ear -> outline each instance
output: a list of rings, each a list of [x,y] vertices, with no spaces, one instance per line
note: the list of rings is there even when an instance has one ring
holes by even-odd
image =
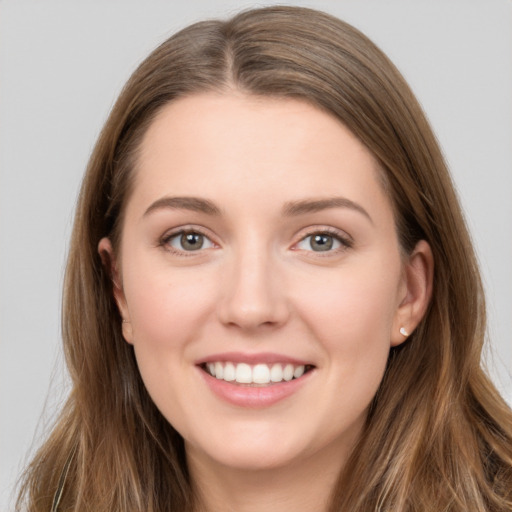
[[[131,321],[123,288],[121,275],[118,262],[109,238],[105,237],[100,240],[98,247],[98,252],[101,258],[103,265],[111,279],[112,283],[113,294],[120,314],[122,319],[122,330],[123,336],[128,343],[132,343],[133,335]]]
[[[405,341],[421,321],[427,310],[432,294],[434,266],[434,261],[431,249],[429,245],[425,240],[420,240],[416,246],[404,263],[403,276],[403,281],[400,293],[402,298],[395,315],[391,337],[391,345],[396,346]]]

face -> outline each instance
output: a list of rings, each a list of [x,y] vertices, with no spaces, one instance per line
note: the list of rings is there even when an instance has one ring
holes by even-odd
[[[400,326],[412,327],[407,267],[399,248],[391,204],[382,187],[378,165],[368,150],[336,119],[306,103],[295,100],[255,98],[234,93],[223,95],[211,93],[182,98],[164,107],[143,139],[132,193],[127,203],[120,251],[114,255],[107,239],[101,241],[99,251],[109,253],[115,263],[115,294],[123,319],[123,337],[133,346],[142,378],[158,409],[184,438],[188,457],[235,468],[259,469],[281,467],[306,460],[346,457],[362,428],[368,407],[382,379],[390,347],[404,341]]]

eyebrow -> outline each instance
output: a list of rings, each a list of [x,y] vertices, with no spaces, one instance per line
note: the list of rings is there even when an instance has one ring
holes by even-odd
[[[367,211],[359,204],[347,198],[341,197],[334,197],[323,199],[307,199],[295,201],[291,201],[285,204],[282,210],[284,216],[296,216],[309,213],[314,213],[333,208],[346,208],[354,210],[362,214],[373,224],[373,220]],[[162,209],[183,209],[216,216],[222,215],[220,209],[211,201],[206,199],[195,197],[171,197],[167,196],[159,199],[152,203],[146,210],[143,216],[148,216],[151,212]]]
[[[367,211],[359,204],[345,197],[330,197],[332,198],[320,199],[307,199],[286,203],[283,209],[283,214],[286,216],[296,216],[304,214],[317,212],[332,208],[347,208],[363,214],[373,225],[373,220]]]
[[[154,202],[148,207],[144,213],[144,217],[154,211],[162,209],[183,209],[217,216],[221,213],[219,208],[214,203],[209,200],[195,197],[167,197],[167,196],[159,199]]]

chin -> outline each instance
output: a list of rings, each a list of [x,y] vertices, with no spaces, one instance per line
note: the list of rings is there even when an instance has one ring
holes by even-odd
[[[186,443],[187,456],[194,458],[208,458],[211,463],[230,468],[247,471],[258,471],[285,467],[304,457],[305,447],[299,442],[291,440],[289,435],[285,437],[278,435],[268,435],[260,431],[256,436],[252,436],[246,431],[250,435],[236,436],[224,433],[217,437],[221,438],[216,442],[213,436],[208,439],[208,445],[200,443]],[[287,442],[282,441],[287,438]]]
[[[264,451],[260,449],[254,449],[248,448],[248,449],[236,451],[230,450],[221,454],[211,454],[210,457],[216,464],[239,471],[255,471],[253,472],[265,471],[283,468],[292,465],[298,456],[289,454],[281,453],[277,453],[273,450]]]

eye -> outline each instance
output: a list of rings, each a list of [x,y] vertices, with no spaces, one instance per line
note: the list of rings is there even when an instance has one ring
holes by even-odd
[[[198,251],[202,249],[207,249],[213,247],[212,241],[207,237],[201,233],[196,231],[181,231],[168,237],[164,240],[164,244],[171,246],[174,249],[178,251],[187,252]]]
[[[350,246],[349,242],[338,235],[335,235],[328,232],[316,232],[318,233],[313,233],[305,237],[298,243],[296,247],[301,250],[320,252],[324,252],[335,251],[341,248]]]

